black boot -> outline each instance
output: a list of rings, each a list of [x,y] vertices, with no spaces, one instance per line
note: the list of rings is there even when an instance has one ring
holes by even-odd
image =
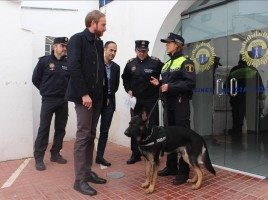
[[[66,164],[67,162],[67,160],[62,157],[59,153],[55,153],[51,154],[51,159],[49,159],[53,162],[56,162],[60,164]]]
[[[169,167],[165,167],[165,168],[159,171],[158,172],[158,176],[163,176],[176,175],[178,172],[178,170],[176,169],[173,170],[168,168]]]
[[[41,171],[45,170],[46,168],[44,164],[43,160],[35,160],[35,164],[36,170]]]
[[[189,175],[187,175],[179,173],[173,181],[173,184],[176,185],[180,185],[186,183],[189,177]]]
[[[88,183],[82,180],[79,180],[75,181],[73,188],[83,194],[92,196],[97,194],[97,191],[88,185]]]
[[[141,156],[139,155],[132,154],[132,155],[128,161],[127,159],[127,164],[133,164],[139,161],[141,161]]]
[[[102,157],[96,157],[96,163],[99,164],[103,165],[104,166],[111,166],[111,163],[107,161]]]
[[[95,172],[91,171],[91,172],[87,174],[87,176],[85,180],[87,182],[91,182],[97,184],[104,184],[108,181],[107,180],[99,177]]]

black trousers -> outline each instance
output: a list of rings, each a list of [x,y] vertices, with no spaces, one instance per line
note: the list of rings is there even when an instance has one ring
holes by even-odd
[[[140,115],[144,108],[147,113],[148,116],[152,109],[153,109],[152,113],[149,118],[149,129],[154,125],[159,125],[159,116],[158,99],[154,98],[150,99],[143,99],[137,98],[137,101],[134,110],[134,115]],[[137,142],[135,137],[131,137],[131,145],[132,155],[136,156],[134,155],[140,156],[140,152],[139,151]],[[153,107],[157,101],[156,107],[155,105],[154,110]]]
[[[165,123],[169,126],[180,126],[188,128],[190,128],[190,99],[187,97],[173,97],[171,98],[167,98],[167,102],[166,102],[164,114],[164,118],[168,120]],[[177,153],[172,153],[167,155],[167,158],[166,165],[169,169],[173,171],[177,170],[178,162],[178,157]],[[179,174],[183,174],[189,176],[190,169],[187,163],[181,157],[179,161]]]
[[[107,106],[102,107],[101,111],[100,128],[100,132],[97,149],[97,157],[103,157],[104,155],[105,150],[108,138],[108,135],[112,120],[114,112],[114,104],[111,98],[109,98],[109,102]]]
[[[34,152],[34,156],[36,160],[43,160],[44,155],[48,145],[50,127],[53,114],[55,114],[55,130],[52,148],[50,150],[52,154],[55,153],[59,153],[62,148],[63,139],[65,135],[65,128],[67,123],[68,115],[68,102],[63,99],[65,98],[47,97],[43,97],[42,99],[42,103],[40,117],[40,125],[38,131],[37,137],[35,141]]]

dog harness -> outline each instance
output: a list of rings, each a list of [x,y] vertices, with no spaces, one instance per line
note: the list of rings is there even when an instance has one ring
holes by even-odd
[[[166,136],[163,130],[162,132],[161,129],[162,131],[161,127],[157,126],[154,126],[151,130],[151,131],[150,135],[147,136],[141,140],[140,145],[141,146],[145,147],[154,146],[161,144],[163,144],[166,140]]]

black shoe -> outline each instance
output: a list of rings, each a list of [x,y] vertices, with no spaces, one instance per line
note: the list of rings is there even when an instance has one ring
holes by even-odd
[[[44,164],[43,160],[37,160],[35,161],[36,163],[35,164],[36,170],[41,171],[45,170],[46,168]]]
[[[89,173],[88,174],[85,180],[86,182],[90,182],[98,184],[105,184],[107,181],[108,180],[98,177],[98,175],[92,171]]]
[[[66,164],[67,162],[67,160],[62,157],[59,153],[55,154],[51,154],[51,159],[49,159],[53,162],[56,162],[60,164]]]
[[[178,172],[178,170],[171,170],[167,167],[165,167],[165,168],[159,171],[158,172],[158,176],[163,176],[176,175]]]
[[[139,161],[141,161],[141,157],[139,156],[132,155],[129,160],[128,159],[126,163],[129,164],[133,164]]]
[[[180,175],[177,175],[175,179],[173,181],[173,185],[180,185],[186,183],[189,177],[189,175],[182,174],[178,174]]]
[[[80,181],[75,181],[73,188],[81,193],[86,195],[90,195],[92,196],[97,194],[97,191],[88,185],[88,183],[82,180]]]
[[[103,165],[104,166],[111,166],[111,163],[107,161],[102,157],[96,157],[96,163],[99,164]]]

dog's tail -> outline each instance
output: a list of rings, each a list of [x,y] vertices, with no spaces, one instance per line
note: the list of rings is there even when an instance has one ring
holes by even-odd
[[[211,163],[209,155],[208,150],[206,143],[204,143],[205,149],[203,160],[205,166],[208,171],[216,176],[216,172],[212,165],[212,163]]]

